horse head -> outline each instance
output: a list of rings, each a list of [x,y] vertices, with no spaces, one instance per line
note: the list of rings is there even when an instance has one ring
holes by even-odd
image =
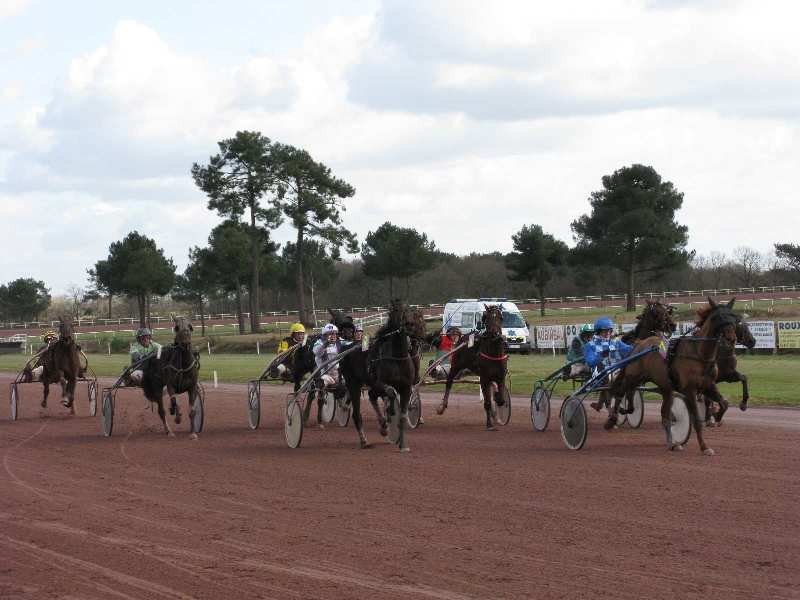
[[[658,301],[647,300],[642,313],[636,317],[639,322],[638,330],[643,330],[646,335],[654,333],[660,333],[670,335],[676,330],[677,324],[672,317],[674,309],[672,306],[665,305]]]
[[[425,339],[426,331],[424,316],[419,309],[415,309],[407,311],[406,316],[405,328],[408,334],[413,338],[419,340]]]
[[[67,344],[73,343],[74,339],[74,329],[72,319],[59,316],[59,340]]]
[[[721,336],[724,341],[731,345],[735,345],[737,340],[736,329],[736,325],[741,320],[741,316],[733,312],[733,307],[735,302],[735,298],[731,299],[728,303],[716,303],[709,297],[709,308],[706,313],[706,320],[710,325],[710,333],[712,337]]]
[[[388,318],[388,322],[387,324],[390,329],[396,329],[405,330],[407,319],[406,315],[408,311],[404,302],[398,299],[396,299],[391,302]]]
[[[486,333],[490,336],[499,336],[502,332],[502,308],[498,305],[488,305],[484,304],[485,311],[483,317]]]
[[[187,317],[172,315],[174,325],[173,329],[175,333],[175,337],[174,341],[175,345],[187,346],[191,344],[193,328],[190,321]]]

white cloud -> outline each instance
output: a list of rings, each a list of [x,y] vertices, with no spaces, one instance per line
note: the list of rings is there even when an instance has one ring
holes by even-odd
[[[22,12],[29,3],[29,0],[0,0],[0,20],[14,16]]]

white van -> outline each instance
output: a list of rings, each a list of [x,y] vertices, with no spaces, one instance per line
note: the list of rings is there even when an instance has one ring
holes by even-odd
[[[509,302],[504,298],[481,298],[477,299],[456,299],[448,301],[444,307],[442,332],[445,333],[450,326],[458,326],[465,335],[475,329],[485,310],[484,305],[489,304],[500,305],[502,312],[502,333],[507,341],[509,351],[526,353],[530,352],[532,341],[528,325],[518,308],[513,302]]]

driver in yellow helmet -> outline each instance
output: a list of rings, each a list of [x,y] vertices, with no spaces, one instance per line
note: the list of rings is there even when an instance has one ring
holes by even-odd
[[[296,345],[304,342],[306,334],[304,324],[297,322],[290,327],[290,335],[282,339],[277,348],[278,354],[285,352]],[[279,378],[289,382],[292,378],[291,371],[287,365],[282,363],[273,366],[270,375],[275,378]]]
[[[58,339],[58,333],[52,329],[48,329],[41,335],[45,346],[37,352],[36,361],[30,366],[25,368],[23,380],[27,382],[40,381],[44,367],[44,356],[49,349]]]

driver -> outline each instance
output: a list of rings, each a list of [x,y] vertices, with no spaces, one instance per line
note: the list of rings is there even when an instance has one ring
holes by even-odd
[[[53,344],[58,340],[58,333],[54,330],[51,329],[44,332],[41,338],[46,345],[38,351],[36,360],[32,367],[26,367],[24,371],[24,376],[23,381],[27,382],[40,381],[44,368],[44,357],[51,346]]]
[[[290,328],[290,335],[281,340],[278,347],[278,355],[297,345],[305,343],[306,333],[304,325],[299,322],[295,322]],[[292,381],[292,374],[290,368],[284,363],[288,360],[291,360],[291,357],[285,357],[281,363],[271,367],[270,376],[274,378],[279,378],[285,381]]]
[[[130,364],[133,365],[145,358],[160,351],[161,345],[152,341],[152,331],[148,328],[144,327],[137,330],[136,335],[136,341],[130,345]],[[131,371],[128,377],[131,385],[141,386],[143,375],[143,371],[140,367],[135,370]]]
[[[341,344],[338,339],[338,328],[333,324],[329,323],[324,326],[321,331],[321,338],[314,344],[313,349],[316,364],[318,368],[326,362],[341,352]],[[321,374],[321,378],[325,387],[333,387],[339,383],[338,362],[332,364]]]
[[[439,338],[438,341],[434,341],[433,345],[437,347],[436,359],[437,359],[452,351],[459,343],[462,333],[459,327],[452,326],[448,328],[445,336]],[[432,373],[435,379],[444,379],[448,377],[450,365],[448,359],[436,367],[436,370]]]
[[[627,356],[633,350],[633,346],[612,337],[614,326],[613,321],[607,317],[600,317],[594,324],[595,335],[584,346],[584,356],[587,366],[593,370],[597,368],[601,369],[619,361]],[[600,396],[599,401],[593,402],[589,405],[597,411],[609,403],[609,394],[605,393]]]

